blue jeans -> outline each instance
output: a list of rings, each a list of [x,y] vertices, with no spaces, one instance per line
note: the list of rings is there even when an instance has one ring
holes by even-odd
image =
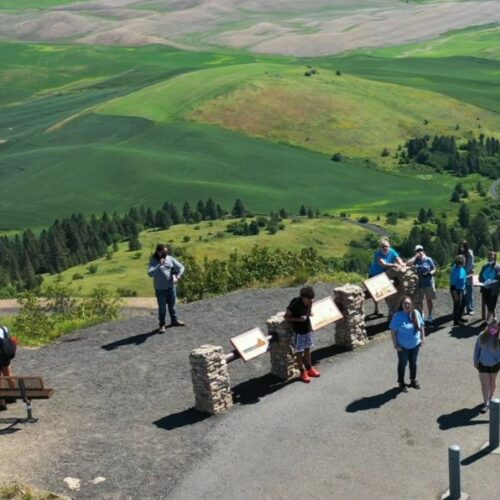
[[[404,379],[406,366],[409,362],[410,370],[410,377],[411,381],[416,380],[417,372],[417,363],[418,353],[420,348],[420,344],[412,349],[408,349],[402,348],[402,351],[397,351],[398,357],[398,366],[397,370],[398,374],[398,383],[403,385]]]
[[[162,290],[155,290],[159,310],[158,312],[160,328],[165,325],[166,312],[168,306],[168,310],[170,317],[171,323],[177,322],[177,316],[175,307],[176,297],[176,289],[177,288],[173,287],[168,289]]]
[[[467,313],[469,313],[474,310],[473,288],[472,282],[472,278],[467,278],[466,282],[465,295],[465,308]]]

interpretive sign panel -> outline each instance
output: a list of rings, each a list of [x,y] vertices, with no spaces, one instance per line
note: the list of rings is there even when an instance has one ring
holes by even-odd
[[[315,331],[344,317],[331,297],[327,297],[312,304],[312,315],[310,320],[313,331]]]
[[[390,296],[398,292],[390,280],[386,273],[382,273],[380,274],[368,279],[363,282],[372,298],[377,302]]]
[[[231,339],[230,341],[245,362],[267,352],[269,343],[265,335],[260,328],[255,328]]]
[[[472,277],[472,285],[475,287],[480,287],[485,285],[479,281],[479,275],[473,274]]]

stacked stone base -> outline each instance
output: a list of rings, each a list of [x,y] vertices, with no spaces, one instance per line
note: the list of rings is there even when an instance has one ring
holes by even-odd
[[[386,271],[386,273],[391,280],[394,280],[394,284],[397,290],[397,293],[387,298],[386,302],[389,312],[390,317],[398,310],[403,297],[408,296],[414,299],[418,282],[418,276],[412,268],[408,267],[403,269],[399,268],[391,268]]]
[[[295,352],[292,346],[294,334],[291,327],[290,323],[284,319],[284,313],[282,312],[266,320],[269,335],[273,335],[274,339],[270,344],[270,351],[271,373],[281,379],[286,381],[299,375],[299,371],[296,364]]]
[[[190,355],[189,360],[191,368],[192,381],[195,398],[195,408],[200,411],[211,414],[218,414],[230,408],[233,404],[227,365],[223,351],[221,346],[208,345],[204,345],[199,348],[193,350]]]
[[[348,284],[334,289],[335,302],[339,305],[344,317],[336,323],[336,329],[335,344],[351,348],[366,344],[368,340],[365,326],[364,299],[365,301],[364,292],[361,287]]]

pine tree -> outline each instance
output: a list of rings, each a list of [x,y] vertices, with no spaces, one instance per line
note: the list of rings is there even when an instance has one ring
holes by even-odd
[[[247,212],[241,200],[238,198],[236,200],[232,210],[231,213],[234,217],[240,218],[246,216]]]
[[[464,229],[469,227],[470,221],[470,211],[466,204],[462,202],[459,209],[458,214],[458,222],[460,226],[460,227],[465,228]]]

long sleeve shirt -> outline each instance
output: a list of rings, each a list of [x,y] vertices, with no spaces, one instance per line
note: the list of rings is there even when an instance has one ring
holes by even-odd
[[[487,342],[483,346],[481,343],[481,339],[482,335],[479,335],[476,341],[473,357],[474,363],[476,364],[480,363],[484,366],[493,366],[500,362],[500,345],[495,351],[493,344],[493,337],[488,338]]]
[[[162,263],[154,257],[151,260],[148,269],[148,275],[153,278],[155,290],[165,290],[175,286],[174,275],[179,278],[183,275],[185,268],[181,263],[171,256],[167,256]]]

